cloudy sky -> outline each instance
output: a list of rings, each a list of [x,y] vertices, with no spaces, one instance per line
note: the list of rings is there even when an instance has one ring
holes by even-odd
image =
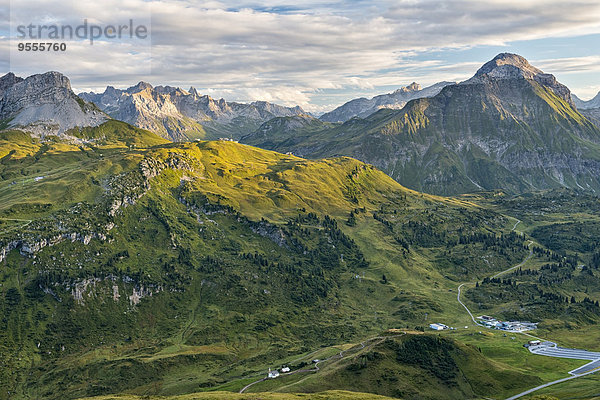
[[[600,89],[600,4],[597,0],[564,1],[544,0],[387,0],[322,1],[250,0],[213,1],[175,0],[37,0],[2,0],[0,34],[0,71],[12,71],[22,76],[56,69],[69,76],[77,91],[101,90],[107,85],[126,87],[143,80],[155,85],[194,86],[201,92],[233,101],[265,100],[288,105],[298,104],[312,112],[327,111],[352,98],[386,93],[415,81],[425,86],[444,80],[459,81],[469,78],[479,66],[501,52],[516,52],[546,72],[552,73],[584,100],[593,97]],[[78,26],[85,20],[102,28],[112,25],[129,24],[130,19],[137,25],[147,26],[151,34],[146,38],[99,39],[92,45],[86,40],[75,39],[57,40],[67,44],[66,52],[18,52],[18,43],[37,41],[30,38],[17,38],[19,25]]]

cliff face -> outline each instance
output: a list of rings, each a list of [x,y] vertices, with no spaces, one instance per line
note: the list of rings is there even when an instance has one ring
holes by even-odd
[[[48,72],[43,74],[33,75],[25,79],[19,78],[10,73],[0,79],[0,119],[5,122],[6,127],[17,128],[28,131],[39,136],[54,134],[61,134],[70,129],[78,127],[96,126],[106,121],[109,117],[94,106],[78,98],[73,92],[68,78],[57,72]]]

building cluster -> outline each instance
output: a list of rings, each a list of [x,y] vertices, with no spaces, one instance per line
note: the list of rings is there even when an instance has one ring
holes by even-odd
[[[537,328],[537,324],[528,322],[516,321],[501,321],[487,315],[483,315],[477,318],[482,322],[480,324],[492,329],[497,329],[512,332],[522,332],[532,330]]]
[[[274,379],[279,377],[280,376],[280,372],[277,370],[271,370],[270,367],[268,373],[267,377],[270,379]],[[288,367],[284,367],[281,369],[281,373],[288,373],[290,372],[290,368]]]

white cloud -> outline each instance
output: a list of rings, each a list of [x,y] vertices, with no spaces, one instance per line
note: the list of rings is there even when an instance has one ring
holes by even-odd
[[[545,59],[534,62],[541,68],[554,73],[561,73],[565,74],[569,73],[592,72],[600,72],[600,55],[593,55],[595,56],[572,57],[553,59]]]
[[[511,0],[404,0],[343,2],[311,0],[299,6],[284,1],[262,0],[259,8],[254,1],[134,0],[109,0],[98,2],[87,0],[44,0],[32,2],[14,0],[11,5],[12,21],[58,21],[62,23],[79,24],[85,18],[102,24],[115,23],[132,18],[147,20],[152,11],[152,46],[135,47],[132,43],[96,43],[92,49],[84,43],[68,43],[69,49],[63,58],[51,56],[19,66],[18,74],[26,74],[51,69],[59,70],[70,76],[75,87],[87,88],[107,85],[126,86],[143,79],[154,83],[205,88],[205,92],[225,95],[230,100],[268,100],[286,104],[297,103],[307,108],[320,109],[324,104],[315,105],[323,89],[373,90],[381,86],[406,84],[415,80],[427,85],[441,80],[460,80],[468,77],[479,67],[478,63],[453,64],[442,60],[421,60],[430,50],[487,45],[502,45],[512,41],[600,32],[600,2],[579,0],[569,2],[550,0],[519,1]],[[551,72],[556,68],[566,73],[597,68],[599,58],[585,59],[542,60],[541,67]],[[7,39],[0,39],[3,51],[7,46]]]

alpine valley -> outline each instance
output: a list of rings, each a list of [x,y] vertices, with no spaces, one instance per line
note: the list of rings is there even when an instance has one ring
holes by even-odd
[[[109,86],[103,94],[74,94],[68,78],[54,71],[21,79],[11,73],[0,80],[0,399],[372,399],[506,399],[552,381],[572,377],[522,398],[597,399],[600,380],[593,358],[553,357],[536,353],[535,347],[586,349],[588,354],[600,353],[600,198],[600,130],[564,85],[515,54],[499,54],[463,83],[442,83],[423,89],[414,84],[387,95],[351,102],[318,119],[297,108],[259,102],[244,104],[215,100],[196,91],[141,83],[124,91]]]

